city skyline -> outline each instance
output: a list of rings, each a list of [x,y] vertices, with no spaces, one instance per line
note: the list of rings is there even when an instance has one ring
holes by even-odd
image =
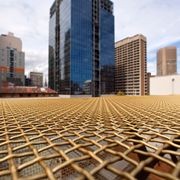
[[[0,180],[13,179],[13,180],[38,179],[63,180],[67,179],[110,180],[124,179],[153,180],[167,179],[172,180],[180,179],[180,70],[180,0],[32,0],[0,0],[0,149]]]
[[[147,56],[148,54],[147,63],[148,69],[152,74],[156,74],[156,53],[159,48],[171,45],[176,45],[177,49],[177,69],[180,73],[180,34],[178,26],[180,26],[180,17],[178,10],[180,6],[180,2],[177,0],[168,1],[168,0],[162,1],[158,0],[147,0],[140,2],[137,0],[113,0],[114,4],[115,26],[115,41],[118,41],[124,38],[140,33],[144,34],[147,38]],[[0,34],[7,34],[8,32],[12,32],[22,39],[23,45],[23,51],[25,51],[26,69],[26,74],[31,71],[42,71],[47,77],[48,71],[48,34],[49,30],[48,26],[49,20],[49,9],[54,0],[45,1],[39,0],[26,1],[24,0],[7,0],[0,2],[0,17],[1,21],[0,30]],[[43,3],[40,7],[36,5]]]

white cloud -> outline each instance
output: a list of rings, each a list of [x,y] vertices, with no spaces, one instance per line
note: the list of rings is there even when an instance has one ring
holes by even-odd
[[[115,0],[115,6],[116,28],[116,38],[117,40],[125,37],[139,33],[143,34],[147,37],[149,44],[149,48],[150,50],[158,45],[162,45],[168,43],[174,42],[176,40],[180,40],[180,35],[179,31],[180,23],[180,14],[179,16],[180,0],[170,0],[172,1],[166,0],[152,0],[145,0],[141,1],[137,0]]]
[[[26,54],[26,62],[25,64],[27,69],[26,72],[28,75],[30,71],[44,72],[44,75],[47,76],[48,62],[47,58],[48,54],[48,52],[46,51],[42,52],[44,51],[39,52],[31,50],[32,51],[27,51]]]

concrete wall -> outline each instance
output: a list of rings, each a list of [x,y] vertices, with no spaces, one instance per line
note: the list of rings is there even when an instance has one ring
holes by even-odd
[[[150,95],[180,95],[180,75],[171,75],[169,76],[163,76],[151,77],[150,80]]]

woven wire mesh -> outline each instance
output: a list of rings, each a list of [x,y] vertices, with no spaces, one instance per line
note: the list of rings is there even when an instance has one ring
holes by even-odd
[[[167,97],[110,97],[96,98],[74,99],[8,99],[0,100],[0,180],[19,179],[23,180],[32,179],[107,179],[117,180],[118,179],[147,179],[151,180],[166,179],[171,179],[175,180],[180,178],[180,97],[176,96]]]

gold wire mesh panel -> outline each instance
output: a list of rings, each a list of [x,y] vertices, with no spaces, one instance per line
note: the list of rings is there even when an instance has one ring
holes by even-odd
[[[113,97],[74,99],[0,99],[0,180],[21,179],[19,180],[36,179],[95,179],[110,180],[127,179],[131,180],[135,179],[150,180],[169,179],[171,180],[180,179],[180,96],[175,96],[167,97]]]

